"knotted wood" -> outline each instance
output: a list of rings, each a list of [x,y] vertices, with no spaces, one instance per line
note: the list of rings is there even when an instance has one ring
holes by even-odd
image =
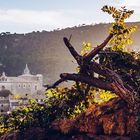
[[[137,104],[137,100],[136,100],[132,90],[130,86],[129,85],[125,85],[120,75],[119,75],[114,71],[113,70],[102,65],[92,60],[95,56],[96,55],[100,53],[110,40],[113,36],[113,34],[109,34],[109,36],[99,45],[85,56],[81,56],[74,48],[71,44],[69,40],[65,36],[64,39],[63,39],[66,46],[71,54],[77,62],[80,68],[80,71],[76,74],[77,73],[69,74],[71,73],[66,73],[60,74],[60,79],[53,84],[54,85],[48,86],[46,84],[47,89],[56,87],[57,86],[62,82],[69,80],[77,82],[82,82],[94,87],[102,89],[111,91],[115,93],[122,99],[127,102],[130,106],[134,106]],[[104,77],[103,79],[95,77],[93,73],[96,73]]]

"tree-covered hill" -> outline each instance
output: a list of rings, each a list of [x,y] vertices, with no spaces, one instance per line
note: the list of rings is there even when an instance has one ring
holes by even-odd
[[[83,45],[83,41],[92,43],[92,47],[93,47],[97,45],[104,40],[108,32],[107,29],[109,28],[110,24],[97,24],[95,25],[84,25],[77,27],[68,28],[59,30],[50,31],[50,32],[46,31],[38,32],[40,31],[24,34],[19,34],[1,33],[0,38],[0,72],[5,71],[7,75],[13,76],[18,75],[22,73],[26,63],[28,64],[31,70],[32,74],[35,74],[40,73],[44,75],[44,79],[45,83],[47,82],[51,83],[58,79],[60,73],[63,72],[72,72],[75,66],[76,69],[75,63],[73,59],[67,50],[63,42],[63,38],[64,36],[69,38],[71,34],[71,42],[74,46],[78,47],[76,49],[80,51]],[[135,22],[137,23],[126,23],[130,25],[134,24],[138,26],[138,28],[133,37],[134,43],[133,41],[133,46],[136,50],[140,50],[139,46],[140,46],[139,36],[140,34],[140,22]]]

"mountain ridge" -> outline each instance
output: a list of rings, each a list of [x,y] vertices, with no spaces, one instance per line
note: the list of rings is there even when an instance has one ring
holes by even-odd
[[[22,73],[26,63],[28,64],[30,69],[31,69],[32,74],[36,74],[39,73],[43,74],[45,83],[52,83],[59,78],[59,74],[65,72],[74,72],[76,68],[76,63],[70,54],[63,42],[63,37],[68,37],[69,39],[70,35],[72,35],[71,42],[77,51],[78,49],[79,53],[82,48],[82,43],[83,41],[92,43],[92,47],[93,47],[100,44],[107,36],[108,32],[108,29],[111,25],[111,23],[107,24],[108,23],[99,23],[101,24],[89,25],[85,25],[78,27],[67,28],[59,30],[49,31],[35,32],[23,34],[19,34],[1,33],[0,36],[0,72],[1,74],[4,70],[8,76],[16,76],[21,74]],[[140,22],[134,22],[130,23],[130,22],[126,24],[129,26],[133,25],[137,25],[138,27],[137,31],[133,34],[133,43],[133,49],[140,50],[139,45],[140,47],[139,37],[140,31],[139,26],[140,28]]]

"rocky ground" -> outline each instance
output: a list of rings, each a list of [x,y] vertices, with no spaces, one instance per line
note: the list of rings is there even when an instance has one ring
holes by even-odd
[[[42,130],[38,128],[34,128],[29,130],[24,133],[23,134],[16,131],[12,132],[8,134],[3,135],[0,139],[1,140],[133,140],[128,136],[114,136],[116,135],[112,136],[98,135],[93,135],[89,133],[90,134],[81,134],[75,135],[77,134],[69,135],[63,135],[59,133],[56,132],[46,133]],[[136,140],[135,138],[134,140]]]
[[[52,123],[50,132],[43,130],[40,128],[33,128],[29,129],[24,132],[20,132],[16,131],[11,132],[2,136],[1,136],[0,140],[139,140],[140,138],[137,134],[139,133],[138,129],[138,125],[134,110],[130,107],[128,106],[126,102],[125,102],[119,98],[114,98],[108,102],[100,105],[96,104],[92,104],[86,111],[81,114],[74,120],[66,119],[62,119],[56,120]]]

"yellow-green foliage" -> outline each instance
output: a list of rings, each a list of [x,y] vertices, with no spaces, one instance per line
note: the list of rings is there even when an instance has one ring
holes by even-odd
[[[60,87],[53,89],[48,90],[46,93],[46,100],[44,105],[42,105],[38,104],[35,100],[31,99],[30,100],[28,105],[26,106],[19,107],[18,109],[12,111],[11,113],[0,118],[0,126],[1,126],[0,130],[0,134],[10,132],[8,131],[16,130],[20,130],[22,131],[31,127],[39,127],[43,128],[48,129],[51,122],[56,119],[63,118],[68,117],[66,118],[74,119],[90,105],[95,102],[98,103],[102,103],[114,97],[117,97],[112,94],[112,93],[90,87],[89,91],[85,94],[85,90],[87,89],[87,84],[81,83],[79,83],[80,89],[81,89],[81,93],[77,90],[77,86],[73,85],[70,89],[68,88],[60,88]],[[97,93],[98,91],[101,99],[102,100],[98,101],[95,98],[95,93]]]
[[[9,114],[0,117],[0,133],[4,133],[8,132],[12,130],[20,130],[22,131],[28,128],[33,127],[39,127],[49,129],[50,124],[56,119],[68,117],[75,120],[75,117],[86,109],[90,105],[94,103],[101,104],[108,101],[113,98],[118,97],[114,93],[89,86],[87,84],[79,82],[80,92],[76,84],[70,88],[60,88],[60,87],[53,89],[47,90],[46,95],[46,100],[43,106],[31,99],[29,105],[21,107],[18,109],[14,110]],[[140,53],[137,54],[124,52],[126,44],[132,44],[131,38],[131,34],[136,30],[136,26],[129,27],[129,28],[125,26],[124,20],[130,17],[133,11],[128,10],[123,7],[121,9],[117,9],[113,7],[104,6],[102,9],[105,12],[111,14],[115,21],[109,31],[109,33],[114,35],[110,42],[110,44],[113,49],[107,49],[114,55],[111,55],[107,58],[106,54],[99,54],[99,59],[101,64],[107,67],[109,62],[112,64],[112,69],[116,71],[120,75],[123,80],[125,84],[129,84],[138,94],[140,91],[140,87],[139,89],[140,81],[140,72],[132,68],[138,68],[139,70],[140,64]],[[91,48],[91,44],[83,42],[84,48],[81,52],[82,55],[86,55]],[[111,61],[108,61],[109,58]],[[114,54],[111,52],[115,52]],[[117,55],[115,54],[117,51]]]
[[[99,89],[98,91],[99,97],[98,98],[94,98],[94,102],[100,104],[101,104],[110,100],[110,99],[118,97],[116,94],[109,91],[107,91]],[[97,91],[96,90],[96,92],[97,92]]]
[[[113,19],[114,19],[114,23],[113,24],[111,28],[110,26],[109,33],[114,35],[112,39],[110,41],[110,46],[111,46],[113,50],[121,50],[126,51],[126,47],[127,43],[129,45],[133,43],[131,38],[131,34],[137,29],[137,26],[133,25],[135,26],[127,27],[124,21],[126,19],[130,17],[134,12],[133,10],[128,10],[124,7],[121,7],[121,9],[117,9],[111,6],[104,6],[102,9],[102,11],[106,12],[111,15],[112,15]]]
[[[49,117],[51,116],[52,112],[49,112],[49,108],[45,105],[41,105],[39,104],[34,100],[30,100],[28,105],[24,106],[22,106],[12,111],[11,113],[7,114],[4,115],[0,117],[0,134],[6,133],[11,131],[14,130],[18,130],[23,131],[31,127],[40,127],[44,128],[48,127],[49,122],[50,118]]]
[[[110,28],[109,29],[109,33],[112,34],[113,34],[113,38],[109,41],[109,45],[114,51],[119,50],[124,51],[128,51],[126,46],[129,45],[131,45],[133,42],[131,37],[132,33],[136,31],[137,27],[136,25],[130,26],[132,27],[127,27],[127,26],[124,21],[126,21],[124,20],[128,18],[135,12],[132,10],[128,10],[124,7],[121,7],[121,9],[116,9],[116,8],[112,6],[107,6],[107,5],[102,8],[103,13],[104,12],[106,12],[112,16],[114,20],[114,22]],[[83,56],[88,54],[91,48],[91,43],[89,43],[83,42],[84,47],[81,51],[81,55]]]
[[[91,47],[91,43],[89,43],[83,42],[84,47],[81,51],[81,55],[83,56],[87,54],[88,54],[89,50],[90,52]]]
[[[97,103],[100,104],[108,101],[113,98],[118,97],[115,94],[108,91],[103,90],[92,87],[90,87],[88,92],[85,95],[85,91],[88,85],[83,83],[79,83],[79,88],[80,86],[81,93],[79,93],[79,92],[76,85],[73,85],[70,89],[66,88],[60,88],[51,89],[46,92],[47,100],[49,106],[56,106],[57,112],[58,110],[60,114],[59,115],[61,114],[61,117],[68,117],[72,119],[75,119],[77,115],[78,115],[82,112],[90,105],[93,103]],[[97,99],[95,95],[96,94],[98,94],[99,98]]]

